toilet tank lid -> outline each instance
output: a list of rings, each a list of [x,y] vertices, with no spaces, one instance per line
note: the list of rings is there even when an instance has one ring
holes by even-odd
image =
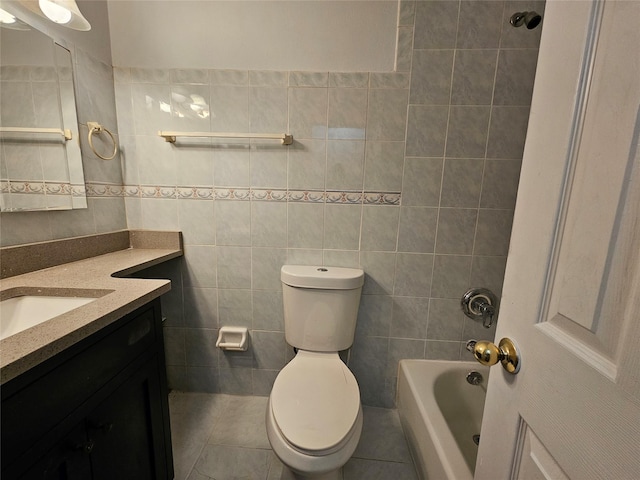
[[[283,283],[291,286],[303,288],[332,289],[353,289],[361,287],[364,282],[364,271],[360,269],[339,267],[307,266],[297,265],[284,265],[281,269],[281,279]]]

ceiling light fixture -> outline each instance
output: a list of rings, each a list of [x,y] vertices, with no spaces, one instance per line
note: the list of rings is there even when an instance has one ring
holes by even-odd
[[[14,30],[30,30],[29,26],[20,20],[12,14],[1,8],[0,9],[0,27],[6,28]]]
[[[83,31],[87,31],[91,29],[91,25],[85,18],[80,11],[75,0],[39,0],[38,2],[40,9],[45,16],[54,22],[72,29]]]
[[[0,23],[5,24],[12,24],[17,22],[16,17],[8,12],[0,8]]]

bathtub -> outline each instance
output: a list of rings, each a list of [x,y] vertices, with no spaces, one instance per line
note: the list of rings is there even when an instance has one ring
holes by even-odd
[[[488,368],[474,362],[437,361],[433,360],[400,360],[399,365],[397,396],[397,408],[404,431],[419,474],[422,480],[472,480],[475,468],[475,461],[478,448],[473,437],[480,433],[481,423],[485,400],[486,385],[489,373]],[[466,380],[466,375],[471,371],[479,371],[485,380],[479,385],[471,385]]]

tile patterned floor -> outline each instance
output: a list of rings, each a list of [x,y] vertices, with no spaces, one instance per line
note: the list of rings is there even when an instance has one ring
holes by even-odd
[[[282,464],[272,452],[265,431],[264,420],[267,403],[267,397],[171,392],[169,397],[176,480],[281,480]],[[370,407],[364,407],[364,421],[363,430],[358,448],[343,470],[343,480],[417,480],[414,466],[395,410]]]

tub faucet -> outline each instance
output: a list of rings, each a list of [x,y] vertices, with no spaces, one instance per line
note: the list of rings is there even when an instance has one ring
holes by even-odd
[[[477,340],[473,339],[469,339],[466,344],[466,348],[468,351],[473,353]]]
[[[483,381],[483,377],[481,373],[477,371],[472,371],[467,374],[466,379],[467,382],[472,385],[480,385]]]

